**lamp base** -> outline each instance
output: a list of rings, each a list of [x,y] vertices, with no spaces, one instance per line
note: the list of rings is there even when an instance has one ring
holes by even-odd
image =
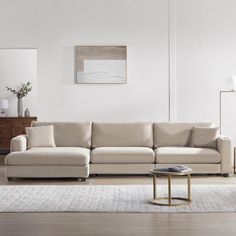
[[[0,113],[0,117],[6,117],[6,112],[5,111],[1,111]]]

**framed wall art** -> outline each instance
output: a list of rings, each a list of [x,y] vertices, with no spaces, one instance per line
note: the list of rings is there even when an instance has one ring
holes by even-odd
[[[80,84],[123,84],[127,83],[127,46],[75,46],[75,83]]]

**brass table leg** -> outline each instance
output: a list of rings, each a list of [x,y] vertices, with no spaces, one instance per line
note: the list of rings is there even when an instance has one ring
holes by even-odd
[[[156,199],[156,176],[157,175],[153,174],[153,199]]]
[[[188,200],[191,201],[191,176],[189,173],[187,178],[188,186]]]
[[[172,198],[171,193],[171,175],[168,175],[168,205],[171,206],[171,202]]]
[[[188,196],[184,198],[185,197],[172,197],[172,191],[171,187],[172,181],[172,174],[166,174],[165,176],[169,177],[168,178],[168,196],[166,197],[157,197],[157,178],[158,174],[152,173],[153,175],[153,199],[149,201],[151,202],[149,203],[162,206],[177,206],[184,205],[191,202],[191,173],[185,175],[186,178],[187,176],[187,194]],[[177,200],[181,202],[174,202],[171,200]],[[165,200],[163,203],[162,200]],[[175,176],[174,174],[173,176]]]

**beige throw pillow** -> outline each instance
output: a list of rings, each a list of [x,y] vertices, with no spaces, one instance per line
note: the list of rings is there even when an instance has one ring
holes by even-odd
[[[219,128],[218,127],[210,128],[196,127],[196,125],[193,129],[192,136],[191,145],[192,147],[196,147],[209,148],[216,149],[216,140],[218,136],[219,130]]]
[[[51,124],[50,126],[32,127],[27,127],[26,130],[28,142],[28,148],[37,147],[55,147],[54,134],[54,128]]]

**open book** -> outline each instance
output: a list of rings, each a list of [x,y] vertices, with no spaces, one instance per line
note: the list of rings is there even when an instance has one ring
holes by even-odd
[[[152,171],[167,172],[178,172],[183,173],[187,172],[192,171],[192,169],[186,166],[182,165],[177,165],[179,166],[175,166],[166,168],[157,168]]]

